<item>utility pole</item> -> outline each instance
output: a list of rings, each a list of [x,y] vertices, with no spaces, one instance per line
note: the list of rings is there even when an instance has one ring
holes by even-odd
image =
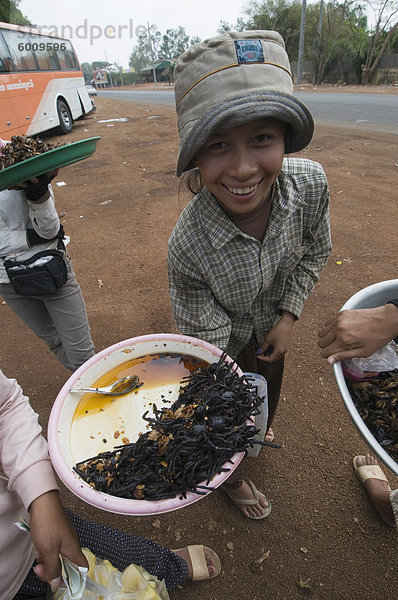
[[[121,86],[123,86],[122,68],[120,65],[118,56],[117,58],[117,63],[114,63],[117,68],[118,69],[121,83]]]
[[[107,73],[109,73],[110,83],[111,83],[111,87],[114,87],[113,84],[111,73],[108,69],[108,66],[107,69]],[[107,66],[109,63],[107,56],[106,50],[104,50],[104,52],[106,60]]]
[[[318,75],[320,72],[321,57],[322,49],[322,26],[323,16],[324,0],[320,0],[320,9],[318,25]],[[315,78],[315,83],[317,82],[318,76],[316,73]]]
[[[300,31],[299,46],[298,59],[296,80],[296,84],[301,84],[302,72],[303,63],[304,45],[305,36],[306,16],[306,0],[302,0],[302,7],[301,22]]]
[[[150,46],[151,60],[153,76],[155,86],[157,86],[157,80],[155,64],[154,57],[154,53],[153,49],[152,40],[149,22],[147,22],[148,37]]]

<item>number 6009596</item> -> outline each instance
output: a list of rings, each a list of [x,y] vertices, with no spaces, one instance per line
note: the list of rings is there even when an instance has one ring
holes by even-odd
[[[66,50],[66,43],[61,43],[53,42],[55,43],[48,42],[46,43],[42,42],[38,43],[34,42],[32,43],[26,42],[28,43],[18,43],[18,50],[23,51],[41,51],[48,50],[46,51],[57,50]]]

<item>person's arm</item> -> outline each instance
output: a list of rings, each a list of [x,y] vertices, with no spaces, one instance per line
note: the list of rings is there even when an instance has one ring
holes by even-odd
[[[369,309],[343,310],[334,317],[326,322],[324,326],[318,333],[318,344],[321,349],[321,355],[328,360],[329,364],[333,364],[338,361],[354,358],[360,358],[369,356],[387,344],[398,335],[398,306],[393,303],[389,303],[383,306]]]
[[[283,295],[278,305],[278,309],[281,315],[283,311],[289,312],[297,318],[299,318],[304,304],[318,279],[321,271],[325,266],[331,251],[330,219],[329,218],[329,191],[325,180],[325,186],[320,201],[316,218],[312,224],[310,232],[307,232],[313,240],[303,255],[286,281]]]
[[[50,181],[58,174],[58,169],[37,178],[34,178],[24,185],[23,192],[28,203],[29,216],[33,229],[27,229],[27,235],[29,247],[39,243],[45,243],[45,241],[53,239],[58,234],[60,227],[60,221],[55,207],[52,187]]]
[[[59,556],[61,554],[80,566],[88,566],[80,546],[77,534],[61,503],[58,491],[49,491],[36,498],[31,504],[29,508],[32,541],[37,551],[37,565],[33,568],[40,579],[49,583],[53,592],[62,584]]]
[[[46,442],[42,436],[37,414],[32,409],[27,398],[15,380],[6,378],[0,369],[0,465],[8,479],[8,489],[15,494],[30,513],[32,540],[42,559],[42,574],[46,582],[59,577],[61,572],[58,554],[61,550],[67,557],[84,566],[86,562],[69,521],[60,503],[58,489],[48,454]],[[18,565],[14,566],[18,571]]]

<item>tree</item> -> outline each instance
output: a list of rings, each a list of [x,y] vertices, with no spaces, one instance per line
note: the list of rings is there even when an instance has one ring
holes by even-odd
[[[354,0],[345,0],[341,3],[333,1],[325,5],[322,23],[322,31],[319,37],[317,28],[319,21],[320,5],[311,6],[309,25],[312,29],[313,46],[310,55],[314,56],[316,67],[315,82],[321,84],[326,74],[338,60],[349,61],[353,67],[359,54],[360,43],[355,49],[357,43],[366,33],[366,18],[363,14],[361,6]]]
[[[83,62],[82,64],[81,62],[81,69],[83,73],[84,78],[86,82],[90,82],[93,78],[93,69],[91,64],[87,62]]]
[[[129,66],[134,69],[135,73],[140,74],[142,69],[154,63],[158,60],[158,53],[161,42],[162,36],[156,25],[151,25],[149,31],[145,30],[140,36],[139,34],[138,42],[134,47],[129,59]]]
[[[0,21],[3,22],[10,23],[18,25],[30,25],[31,23],[22,13],[18,7],[21,0],[0,0]]]
[[[371,7],[374,12],[375,18],[375,24],[370,37],[369,44],[365,60],[362,66],[362,74],[361,85],[367,85],[387,47],[389,42],[398,28],[398,6],[396,0],[367,0],[367,4]]]
[[[92,70],[100,70],[108,68],[108,67],[112,64],[106,61],[95,61],[91,63],[91,66]]]
[[[260,29],[267,30],[275,30],[279,32],[284,39],[287,53],[291,59],[298,56],[299,39],[301,15],[301,0],[267,0],[263,2],[252,1],[244,11],[249,18],[245,21],[244,19],[238,19],[237,26],[237,31],[245,29],[254,30]]]
[[[159,50],[158,58],[173,61],[181,54],[187,50],[189,46],[189,37],[186,33],[184,27],[180,26],[176,29],[167,29],[166,33],[163,37]]]
[[[173,64],[178,57],[192,45],[201,41],[199,37],[190,38],[186,33],[184,28],[180,26],[176,29],[168,29],[164,35],[157,29],[156,25],[152,25],[150,29],[150,38],[147,30],[139,36],[138,42],[133,48],[129,61],[129,66],[133,68],[138,75],[144,67],[152,66],[152,61],[155,63],[165,60],[170,60]],[[169,76],[173,70],[173,65],[171,65]]]

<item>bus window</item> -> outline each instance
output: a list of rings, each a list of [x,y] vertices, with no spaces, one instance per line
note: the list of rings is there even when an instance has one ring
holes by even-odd
[[[10,72],[11,70],[11,60],[9,51],[1,33],[0,34],[0,72]]]
[[[42,35],[38,36],[30,34],[29,37],[33,51],[35,55],[39,70],[59,70],[60,66],[57,54],[57,49],[61,46],[62,42],[48,36]]]
[[[61,70],[78,70],[79,68],[76,58],[76,56],[69,42],[65,42],[66,48],[65,50],[59,50],[56,52],[59,60]]]
[[[12,62],[11,70],[16,72],[31,71],[37,70],[37,65],[33,53],[31,44],[27,35],[23,36],[18,31],[12,30],[3,30],[3,35],[8,47]]]

